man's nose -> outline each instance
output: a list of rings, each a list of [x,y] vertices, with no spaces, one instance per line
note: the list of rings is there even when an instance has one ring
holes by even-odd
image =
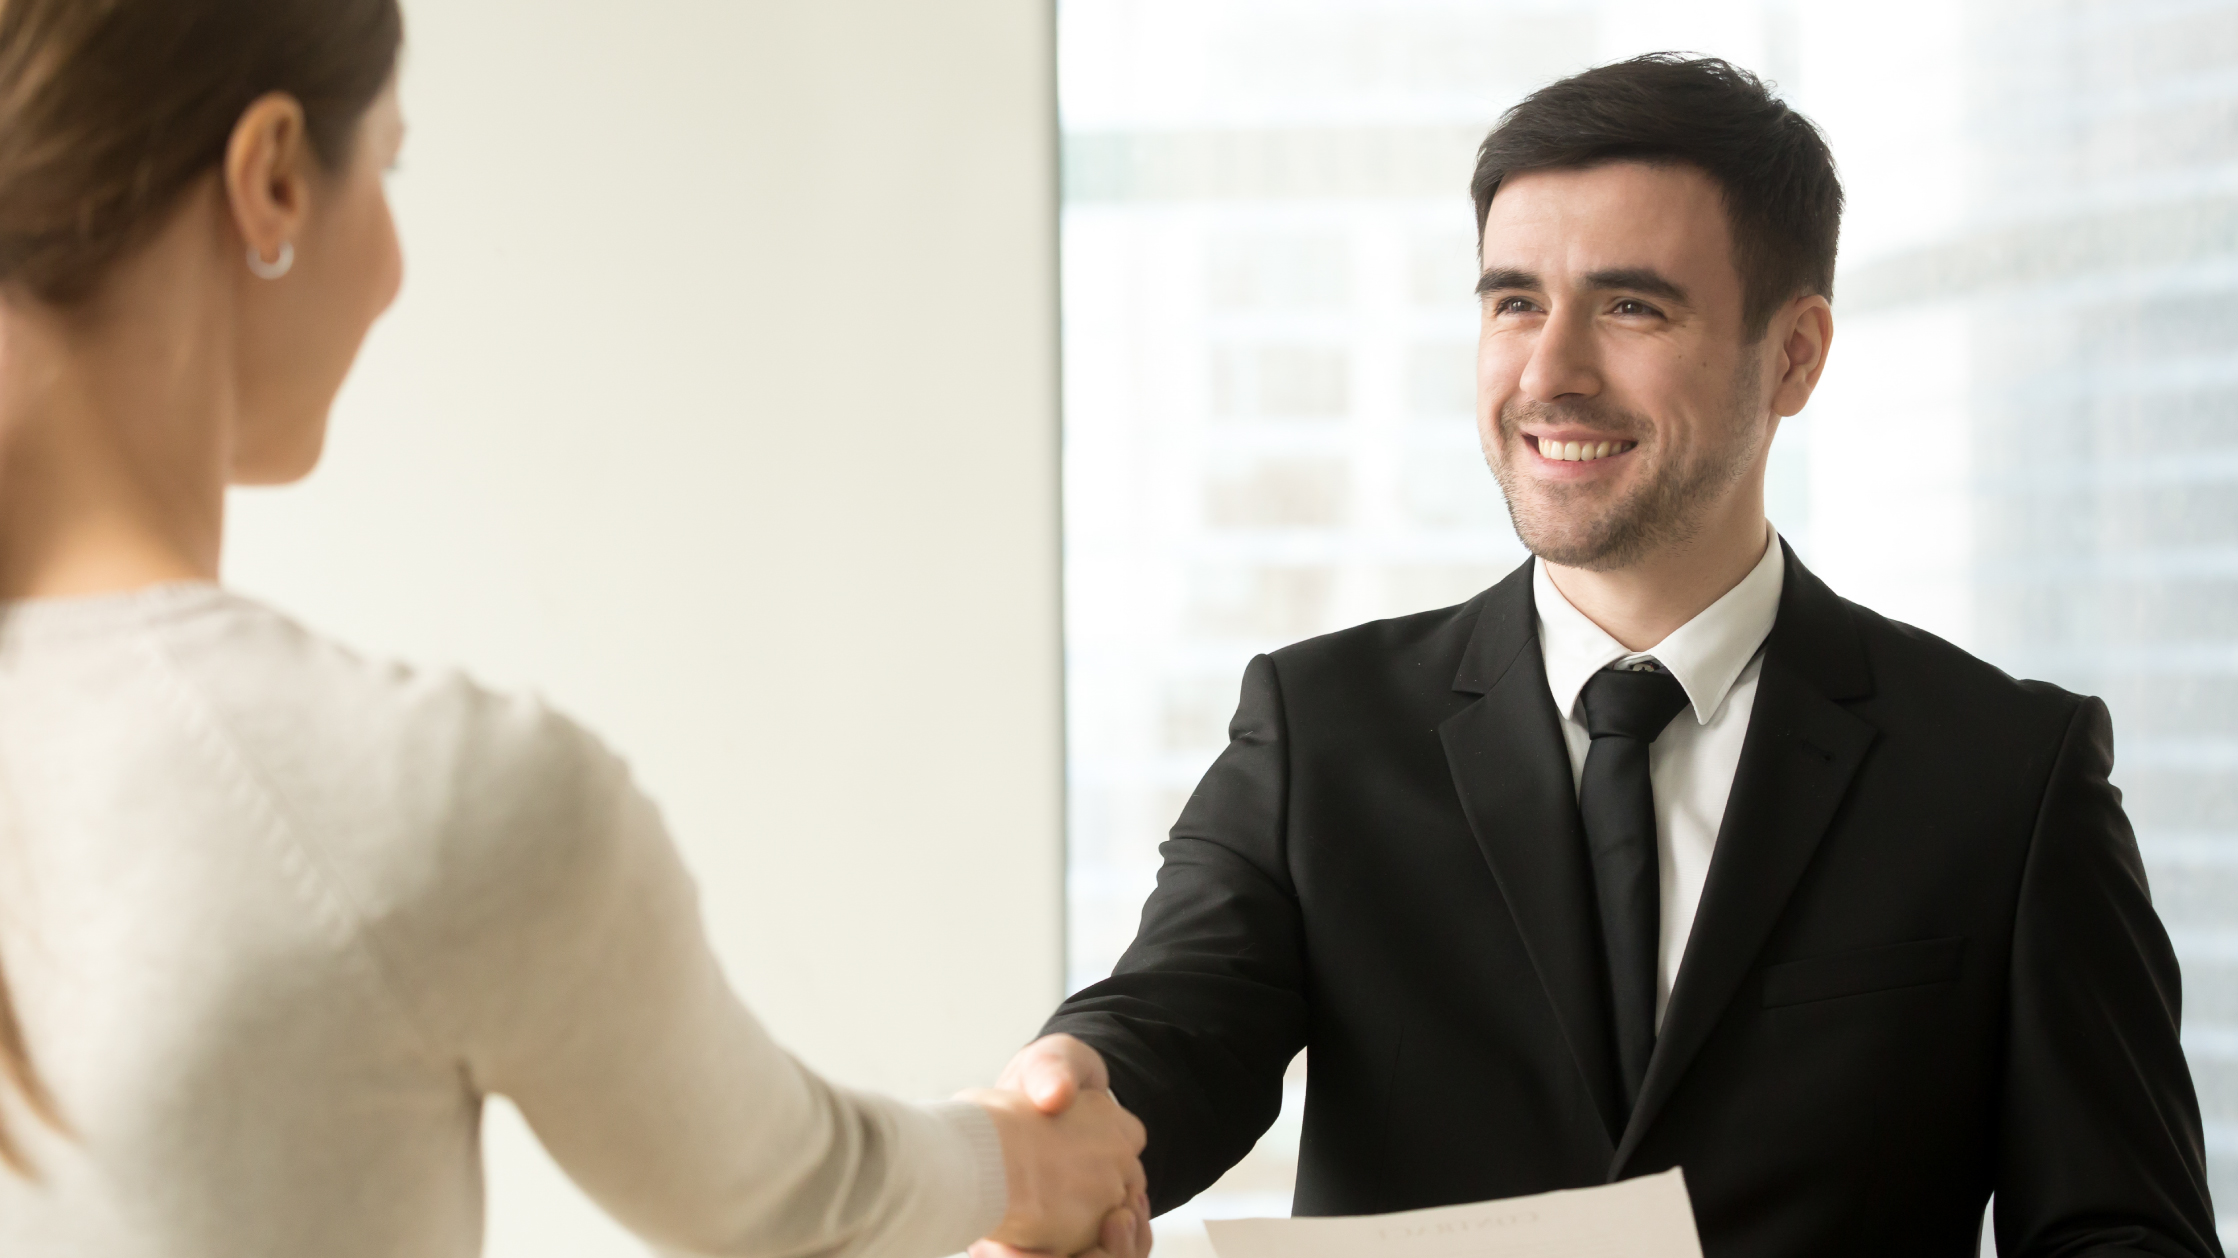
[[[1596,396],[1601,388],[1595,347],[1587,321],[1565,311],[1555,311],[1542,326],[1519,382],[1520,389],[1535,402],[1552,403],[1567,398]]]

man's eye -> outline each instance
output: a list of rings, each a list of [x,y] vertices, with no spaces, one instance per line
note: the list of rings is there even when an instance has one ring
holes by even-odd
[[[1496,313],[1505,314],[1513,314],[1526,313],[1532,309],[1532,305],[1527,298],[1511,296],[1497,300],[1494,307]]]
[[[1643,302],[1626,298],[1616,303],[1613,309],[1614,313],[1628,317],[1653,316],[1659,313]]]

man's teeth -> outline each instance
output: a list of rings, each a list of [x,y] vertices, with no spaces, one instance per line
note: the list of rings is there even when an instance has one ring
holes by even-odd
[[[1548,459],[1564,461],[1591,461],[1630,449],[1634,442],[1575,442],[1540,441],[1539,446],[1540,453]]]

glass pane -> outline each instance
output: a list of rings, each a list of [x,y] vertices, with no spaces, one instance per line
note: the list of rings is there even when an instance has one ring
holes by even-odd
[[[1075,987],[1102,977],[1132,934],[1165,828],[1216,751],[1248,656],[1317,632],[1460,601],[1523,558],[1471,429],[1473,232],[1466,188],[1475,146],[1499,112],[1533,87],[1587,65],[1665,47],[1721,54],[1770,78],[1828,133],[1850,194],[1836,304],[1839,332],[1825,385],[1776,442],[1769,509],[1783,533],[1842,594],[1952,640],[2011,671],[2106,697],[2121,741],[2118,772],[2187,981],[2185,1038],[2202,1097],[2217,1201],[2238,1201],[2238,141],[2238,3],[1993,0],[1408,3],[1389,0],[1063,0],[1060,11],[1071,838],[1069,967]],[[1296,1138],[1295,1105],[1257,1151],[1189,1214],[1286,1213]],[[1169,1225],[1165,1253],[1198,1243]]]

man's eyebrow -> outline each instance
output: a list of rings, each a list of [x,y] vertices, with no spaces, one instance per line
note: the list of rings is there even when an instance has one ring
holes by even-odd
[[[1483,271],[1475,290],[1479,296],[1498,290],[1536,290],[1542,287],[1540,277],[1533,273],[1510,267],[1496,267]]]
[[[1624,290],[1662,298],[1676,303],[1685,304],[1689,300],[1684,289],[1651,268],[1633,267],[1607,269],[1590,272],[1584,277],[1587,287],[1597,290]]]

